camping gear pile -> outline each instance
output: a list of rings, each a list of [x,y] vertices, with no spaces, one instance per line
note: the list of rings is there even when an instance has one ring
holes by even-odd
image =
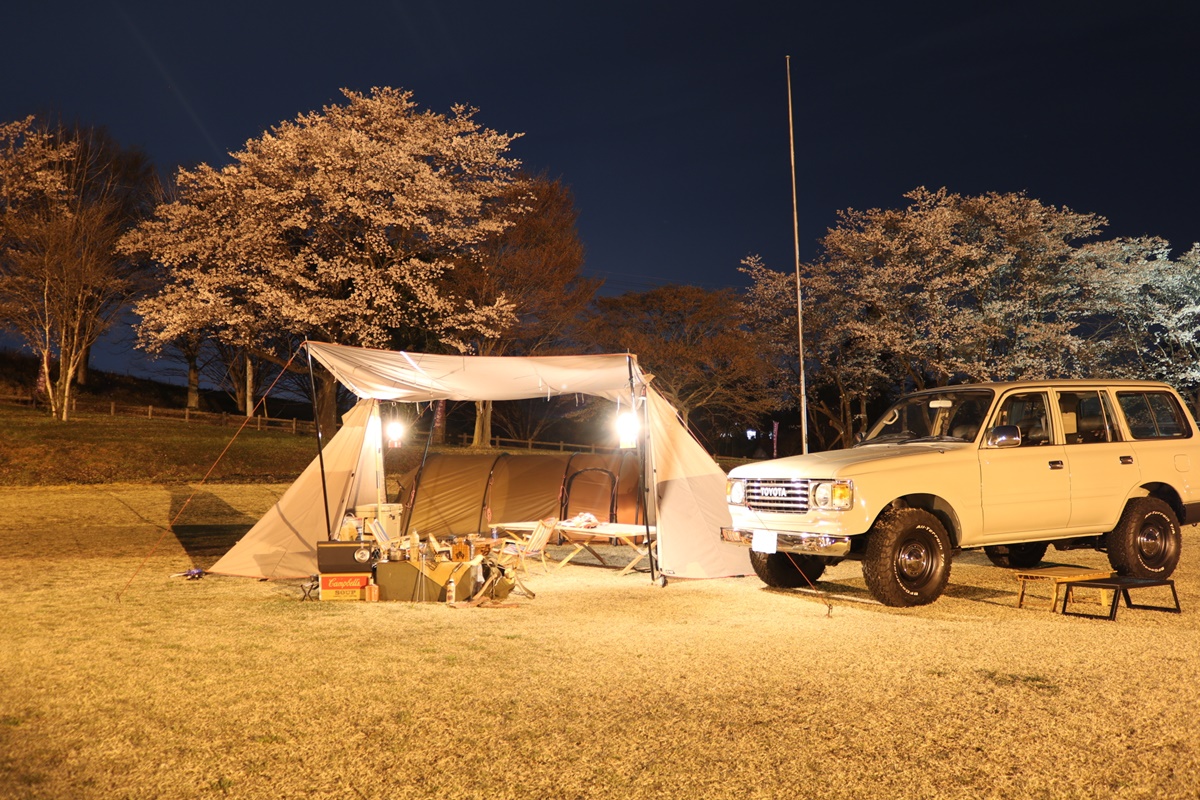
[[[538,556],[557,520],[553,517],[541,521],[535,534],[527,538],[500,537],[494,528],[490,537],[478,536],[455,537],[442,542],[432,535],[421,538],[415,531],[397,540],[374,515],[381,506],[368,505],[359,517],[353,511],[344,517],[337,541],[318,542],[316,546],[319,573],[315,576],[321,601],[392,601],[458,603],[478,603],[503,600],[515,587],[531,598],[535,595],[521,583],[517,572],[527,569],[525,560],[536,545]]]

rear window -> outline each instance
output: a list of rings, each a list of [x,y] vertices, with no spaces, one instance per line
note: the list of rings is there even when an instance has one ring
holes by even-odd
[[[1175,397],[1168,392],[1145,392],[1117,392],[1118,402],[1123,412],[1134,439],[1157,439],[1190,438],[1191,430]]]

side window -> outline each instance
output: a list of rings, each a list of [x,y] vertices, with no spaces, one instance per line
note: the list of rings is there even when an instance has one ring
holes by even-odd
[[[1107,395],[1097,391],[1081,391],[1079,392],[1059,392],[1057,396],[1063,425],[1064,440],[1066,444],[1080,444],[1119,441],[1119,435]]]
[[[1050,444],[1052,440],[1049,416],[1047,412],[1046,394],[1041,393],[1018,393],[1005,398],[992,421],[991,428],[1003,425],[1015,426],[1020,429],[1022,447]]]
[[[1134,439],[1151,439],[1190,438],[1191,430],[1178,403],[1172,395],[1165,392],[1135,391],[1133,392],[1118,392],[1118,401]]]
[[[949,435],[968,441],[973,441],[980,430],[982,421],[986,413],[989,402],[973,399],[967,399],[958,406],[954,412],[947,429]]]

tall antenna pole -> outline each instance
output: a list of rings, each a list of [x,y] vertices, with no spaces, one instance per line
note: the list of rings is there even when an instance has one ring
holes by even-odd
[[[804,358],[803,321],[798,222],[797,192],[795,158],[791,79],[790,74],[790,56],[785,56],[787,72],[789,139],[791,158],[791,170],[793,213],[793,226],[795,257],[796,295],[798,330],[800,406],[802,438],[802,453],[809,453],[808,439],[806,385]]]

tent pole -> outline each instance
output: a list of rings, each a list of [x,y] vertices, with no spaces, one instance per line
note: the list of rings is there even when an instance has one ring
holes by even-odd
[[[384,439],[385,435],[381,404],[378,399],[374,399],[374,414],[379,422],[379,435],[378,440],[375,444],[376,448],[376,502],[380,520],[382,520],[382,507],[386,502],[386,468],[384,456],[385,450],[385,444]]]
[[[420,485],[421,479],[430,449],[430,445],[436,430],[436,421],[432,416],[429,434],[427,438],[422,458],[413,482],[413,487],[409,497],[409,508],[408,512],[404,517],[404,528],[402,534],[407,537],[408,534],[416,498]],[[433,402],[429,408],[433,408]]]
[[[329,514],[328,497],[325,469],[323,458],[323,444],[319,413],[317,405],[317,394],[311,352],[305,340],[305,346],[310,376],[310,385],[316,435],[322,487],[323,501],[323,507],[325,516],[327,540],[332,540],[331,522]]]
[[[644,397],[642,417],[640,425],[640,434],[637,440],[637,450],[639,469],[639,489],[645,505],[644,522],[646,534],[646,544],[649,556],[651,582],[658,582],[658,566],[657,562],[656,537],[651,534],[648,512],[649,502],[649,493],[647,489],[646,474],[646,460],[649,450],[647,446],[648,436],[647,426],[648,418],[645,398]],[[631,410],[636,412],[636,393],[634,375],[632,367],[632,355],[626,354],[631,394]]]
[[[578,452],[573,452],[568,458],[564,465],[563,473],[560,480],[558,497],[559,503],[559,514],[560,520],[565,520],[569,501],[568,486],[568,479],[571,474],[571,466],[574,458],[581,454]]]
[[[494,476],[497,465],[509,454],[501,452],[493,461],[489,469],[488,477],[481,500],[481,506],[479,516],[477,522],[477,533],[483,533],[484,521],[485,516],[489,516],[490,507],[491,491],[494,481]],[[492,527],[490,518],[488,521],[488,527]]]

